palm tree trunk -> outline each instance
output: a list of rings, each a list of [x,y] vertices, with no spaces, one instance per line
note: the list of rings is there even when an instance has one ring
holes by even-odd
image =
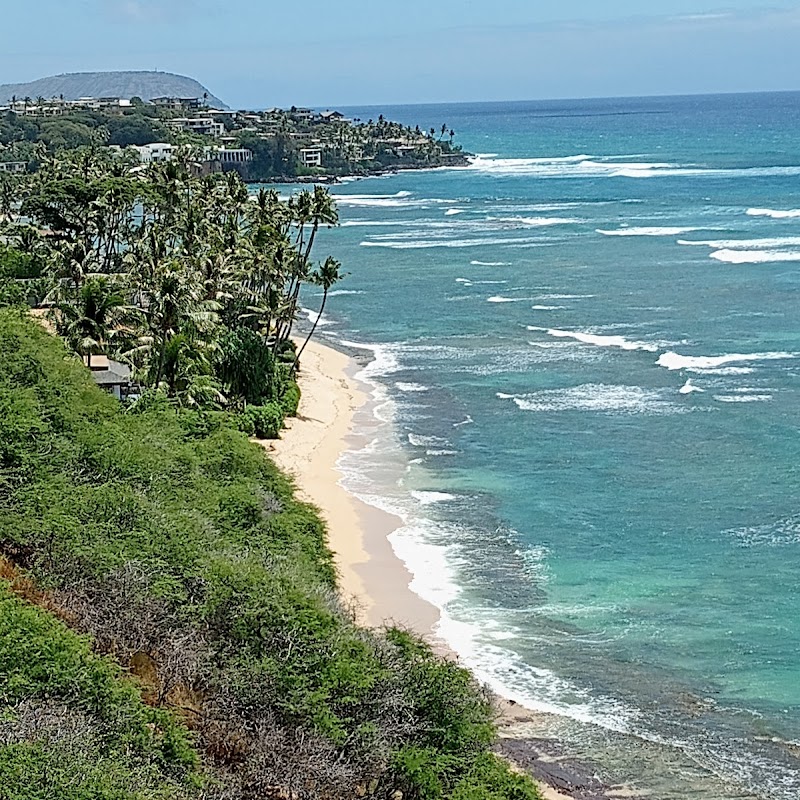
[[[297,354],[290,370],[290,377],[294,375],[302,355],[308,343],[312,337],[321,318],[325,307],[328,293],[328,289],[326,287],[323,292],[323,297],[318,315],[313,324],[311,329],[300,350]]]

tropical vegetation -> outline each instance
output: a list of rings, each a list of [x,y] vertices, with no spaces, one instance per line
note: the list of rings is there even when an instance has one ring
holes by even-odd
[[[336,207],[327,191],[319,186],[282,201],[276,191],[264,189],[252,196],[237,173],[198,177],[191,148],[185,148],[173,161],[143,167],[99,149],[64,151],[55,156],[44,154],[37,173],[5,180],[0,190],[7,242],[0,255],[0,297],[26,299],[45,309],[57,332],[90,367],[94,355],[106,354],[131,366],[144,404],[157,393],[173,406],[237,411],[247,431],[276,436],[285,414],[296,410],[298,393],[293,379],[299,364],[292,336],[304,285],[315,283],[323,288],[323,305],[330,289],[341,277],[340,264],[330,257],[316,264],[313,247],[320,227],[337,224]]]
[[[201,177],[190,148],[168,163],[144,166],[98,148],[43,153],[36,173],[3,178],[0,188],[0,574],[0,796],[5,800],[234,800],[374,797],[389,800],[536,800],[536,788],[493,754],[494,714],[490,696],[470,675],[405,629],[366,630],[340,596],[323,523],[250,436],[274,437],[301,400],[295,378],[305,348],[294,344],[304,285],[321,289],[321,313],[342,271],[337,260],[315,258],[319,230],[338,221],[331,197],[319,186],[285,200],[272,190],[251,194],[236,173]],[[122,404],[96,386],[89,369],[108,355],[130,366],[135,389]]]
[[[0,595],[0,792],[8,800],[58,798],[200,798],[211,800],[255,798],[535,799],[536,789],[490,752],[495,733],[490,699],[466,671],[439,656],[409,632],[393,628],[378,632],[360,628],[336,591],[335,569],[319,516],[295,498],[291,486],[261,449],[232,427],[228,415],[153,403],[147,409],[129,410],[95,386],[84,366],[22,308],[0,311]]]

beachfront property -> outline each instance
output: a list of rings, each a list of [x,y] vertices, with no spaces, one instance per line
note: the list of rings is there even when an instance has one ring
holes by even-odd
[[[252,162],[253,158],[253,153],[250,149],[244,148],[232,148],[222,147],[218,148],[206,147],[204,150],[204,156],[206,161],[218,161],[223,167],[231,165],[243,165]]]
[[[299,152],[300,160],[303,166],[308,168],[313,167],[322,167],[322,149],[319,147],[309,147],[307,148],[301,148]]]
[[[338,111],[332,111],[328,110],[319,114],[320,121],[324,122],[347,121],[342,113]]]
[[[110,359],[104,355],[94,355],[89,366],[93,380],[98,386],[114,396],[118,400],[127,399],[134,389],[131,378],[132,374],[130,367],[124,364]],[[83,358],[85,364],[87,359]]]

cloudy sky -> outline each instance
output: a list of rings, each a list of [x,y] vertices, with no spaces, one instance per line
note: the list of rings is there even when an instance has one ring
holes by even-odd
[[[757,3],[747,0],[659,0],[435,0],[304,0],[300,2],[265,0],[237,4],[205,0],[34,0],[3,4],[3,45],[0,49],[0,83],[24,81],[62,72],[116,69],[156,69],[192,75],[232,106],[330,105],[554,98],[800,89],[800,2]]]

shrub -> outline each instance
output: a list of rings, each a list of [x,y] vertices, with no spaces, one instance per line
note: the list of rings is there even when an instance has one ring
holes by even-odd
[[[283,426],[284,416],[284,411],[282,407],[272,402],[261,406],[250,406],[243,412],[237,416],[238,430],[261,439],[277,439]]]
[[[301,397],[301,392],[299,387],[295,381],[291,381],[285,389],[281,402],[282,407],[285,415],[293,417],[296,416]]]
[[[121,679],[119,668],[91,653],[88,641],[72,633],[46,613],[11,595],[5,582],[0,580],[0,711],[0,794],[13,800],[61,797],[126,798],[188,797],[195,793],[199,776],[195,771],[197,759],[186,730],[165,712],[145,706],[133,684]]]

